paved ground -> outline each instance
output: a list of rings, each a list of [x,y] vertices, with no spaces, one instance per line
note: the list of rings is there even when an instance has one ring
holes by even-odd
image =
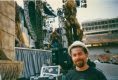
[[[118,80],[118,65],[105,63],[101,63],[97,62],[96,64],[97,68],[101,69],[104,73],[106,76],[108,80]]]

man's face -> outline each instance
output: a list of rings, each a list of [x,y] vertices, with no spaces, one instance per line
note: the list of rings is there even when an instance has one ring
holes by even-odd
[[[76,66],[80,68],[84,67],[87,62],[87,60],[88,54],[86,53],[84,53],[83,49],[81,47],[78,47],[71,49],[71,55],[73,62]]]

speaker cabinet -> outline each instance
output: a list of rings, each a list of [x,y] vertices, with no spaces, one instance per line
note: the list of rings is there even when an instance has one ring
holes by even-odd
[[[67,70],[73,67],[73,64],[71,58],[68,54],[67,48],[62,48],[58,49],[52,50],[52,60],[53,64],[59,65],[63,68],[61,69]]]

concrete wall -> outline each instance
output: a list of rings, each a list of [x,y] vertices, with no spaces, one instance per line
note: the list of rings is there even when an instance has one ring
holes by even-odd
[[[105,47],[88,47],[90,52],[89,54],[92,55],[97,55],[107,53],[104,51],[109,50],[111,54],[118,54],[118,46],[107,46]]]
[[[13,1],[0,1],[0,48],[2,48],[2,49],[5,53],[8,58],[13,59],[15,58],[14,45],[15,47],[15,2]]]
[[[89,58],[93,61],[95,60],[99,58],[98,57],[97,55],[105,54],[112,55],[113,54],[114,55],[118,55],[118,46],[107,46],[103,47],[88,47],[89,51],[89,55],[90,53]],[[107,53],[104,51],[109,50],[110,52],[111,53]]]

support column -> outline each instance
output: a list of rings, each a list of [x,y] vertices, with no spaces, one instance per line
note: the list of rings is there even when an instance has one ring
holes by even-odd
[[[15,48],[14,50],[15,44],[15,2],[11,0],[12,1],[0,1],[0,73],[2,80],[16,80],[18,77],[22,69],[22,62],[15,61]]]

